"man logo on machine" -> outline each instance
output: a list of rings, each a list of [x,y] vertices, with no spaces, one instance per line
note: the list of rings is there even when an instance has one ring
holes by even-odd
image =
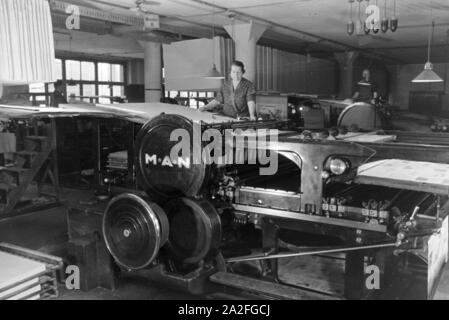
[[[151,164],[155,166],[159,164],[160,165],[164,167],[172,167],[178,166],[179,168],[183,168],[190,169],[190,158],[183,158],[179,157],[177,158],[179,159],[172,161],[169,156],[165,156],[164,158],[158,158],[157,155],[153,155],[145,154],[145,164],[147,165]]]
[[[171,148],[169,160],[166,156],[159,162],[163,166],[174,166],[190,168],[190,163],[191,155],[193,155],[193,165],[204,164],[230,165],[233,164],[260,164],[260,175],[274,175],[278,169],[278,153],[272,150],[277,150],[278,134],[278,129],[260,129],[256,130],[250,129],[245,130],[237,129],[225,129],[224,138],[222,132],[216,129],[208,129],[202,132],[200,124],[193,124],[193,141],[188,130],[182,129],[177,129],[172,132],[170,136],[170,141],[179,142]],[[146,155],[146,163],[156,165],[156,160],[154,155]],[[202,150],[203,142],[210,142]],[[223,151],[223,141],[224,143],[224,154]]]

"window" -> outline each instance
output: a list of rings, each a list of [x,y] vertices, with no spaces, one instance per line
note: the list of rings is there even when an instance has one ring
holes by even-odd
[[[80,61],[68,60],[66,62],[66,80],[81,80],[81,65]]]
[[[66,85],[66,95],[69,102],[99,103],[108,104],[113,103],[113,97],[118,97],[123,98],[125,94],[124,67],[122,64],[71,59],[55,59],[56,77],[59,80],[63,80]],[[50,96],[54,91],[54,87],[53,83],[38,83],[29,85],[30,100],[34,106],[45,105],[50,105]],[[100,98],[97,96],[104,96]]]
[[[46,91],[45,83],[36,83],[34,84],[30,84],[29,87],[29,91],[31,94],[36,93],[45,93]]]
[[[55,61],[56,73],[56,77],[58,80],[62,80],[63,79],[63,75],[62,60],[60,59],[56,59]]]
[[[124,87],[122,86],[113,86],[113,97],[124,97]]]
[[[192,108],[196,109],[198,104],[197,101],[197,93],[195,92],[191,92],[190,94],[189,107]]]
[[[194,91],[165,91],[165,97],[170,98],[176,98],[178,104],[192,108],[196,109],[205,106],[209,102],[215,97],[215,92],[206,92],[202,91],[198,92]]]
[[[73,102],[80,99],[78,98],[81,96],[80,85],[78,84],[75,85],[67,85],[67,94],[69,104],[71,101]]]
[[[94,98],[96,95],[96,86],[93,84],[86,84],[82,86],[83,94],[83,98],[82,100],[87,103],[94,103],[96,100],[96,98]]]
[[[88,81],[95,81],[95,63],[93,62],[81,62],[81,80]]]
[[[110,64],[106,63],[99,63],[98,66],[98,80],[101,82],[110,82],[111,80],[111,69]]]
[[[100,95],[99,102],[101,104],[110,104],[111,102],[111,89],[109,85],[100,85],[99,88],[99,97]]]
[[[112,64],[111,67],[111,76],[112,82],[123,82],[124,80],[124,69],[122,65],[116,64]]]

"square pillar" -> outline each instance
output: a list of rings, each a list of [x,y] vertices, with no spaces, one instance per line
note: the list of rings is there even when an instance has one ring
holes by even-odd
[[[339,67],[339,88],[338,95],[340,99],[345,99],[353,97],[353,80],[354,62],[360,54],[354,51],[347,51],[340,53],[335,53],[334,55],[338,63]]]
[[[235,54],[236,60],[239,60],[243,62],[245,66],[246,72],[244,76],[245,78],[254,83],[256,82],[256,46],[257,42],[266,30],[266,26],[259,24],[257,24],[252,21],[250,23],[231,25],[224,26],[225,29],[234,41],[235,45]]]
[[[145,90],[145,102],[160,102],[163,95],[162,94],[162,47],[160,43],[156,42],[141,42],[140,43],[144,50],[144,68]]]

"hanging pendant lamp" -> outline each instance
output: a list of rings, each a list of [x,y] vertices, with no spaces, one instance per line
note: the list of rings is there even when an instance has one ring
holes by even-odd
[[[214,63],[212,69],[209,70],[204,76],[204,78],[209,79],[224,79],[224,77],[217,69],[215,64]]]
[[[354,27],[355,29],[354,22],[352,16],[352,12],[353,4],[355,0],[350,0],[348,1],[350,4],[350,19],[347,24],[347,31],[348,35],[352,35],[354,32]]]
[[[433,65],[430,61],[431,40],[434,26],[434,21],[432,21],[429,28],[428,50],[428,58],[423,70],[417,77],[412,80],[413,83],[424,83],[443,82],[443,79],[436,74],[433,70]]]
[[[396,16],[396,0],[394,0],[394,3],[393,16],[390,20],[390,28],[392,32],[395,32],[397,30],[398,26],[398,18]]]
[[[356,34],[359,35],[363,35],[364,33],[364,24],[361,20],[361,2],[364,0],[357,0],[358,2],[358,15],[356,23]]]
[[[376,34],[379,32],[380,28],[380,22],[379,20],[375,20],[374,22],[373,33]],[[378,0],[376,0],[376,5],[378,8]]]
[[[217,69],[214,60],[215,62],[215,45],[214,41],[215,35],[215,31],[214,12],[212,15],[213,24],[212,25],[212,62],[213,64],[212,69],[209,70],[204,76],[205,79],[216,80],[221,80],[225,78]]]
[[[389,21],[387,17],[387,0],[384,0],[384,17],[381,21],[381,29],[383,33],[387,32],[389,27]]]

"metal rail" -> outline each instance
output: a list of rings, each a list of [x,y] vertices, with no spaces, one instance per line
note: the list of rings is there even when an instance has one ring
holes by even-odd
[[[260,260],[273,259],[296,257],[312,255],[323,254],[344,252],[362,250],[375,249],[393,247],[397,246],[397,242],[390,242],[392,243],[387,243],[370,245],[351,247],[336,248],[332,249],[318,250],[308,251],[292,253],[270,254],[269,253],[265,254],[253,255],[231,258],[224,260],[229,263],[235,262],[252,261]]]

